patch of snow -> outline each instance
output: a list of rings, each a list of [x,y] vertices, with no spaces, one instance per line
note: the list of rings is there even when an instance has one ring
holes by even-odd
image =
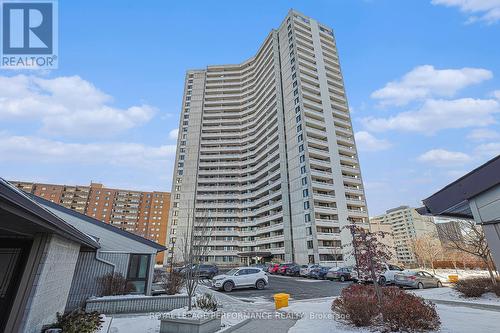
[[[159,333],[160,329],[160,321],[154,316],[143,316],[113,317],[113,318],[109,332],[112,333],[135,333],[139,332],[146,333]]]
[[[93,296],[89,297],[90,300],[110,300],[112,299],[117,300],[121,299],[142,298],[156,298],[160,296],[150,296],[142,294],[127,294],[125,295],[119,295],[99,296],[101,297]],[[162,296],[187,296],[187,294],[179,293],[180,294],[170,295],[159,295]]]
[[[125,295],[117,295],[101,296],[99,297],[95,296],[89,297],[89,299],[93,300],[97,300],[116,299],[123,299],[136,298],[140,298],[149,297],[143,294],[127,294]]]
[[[107,333],[111,324],[112,318],[110,317],[104,316],[106,315],[100,315],[101,319],[103,320],[101,328],[95,333]]]
[[[175,309],[167,313],[166,312],[166,316],[174,318],[204,318],[213,316],[218,315],[214,312],[201,310],[201,309],[192,308],[191,310],[188,310],[187,307],[183,307],[185,308]]]
[[[475,309],[471,308],[456,306],[441,305],[437,304],[437,309],[441,319],[442,324],[440,332],[445,333],[493,332],[498,331],[498,323],[500,323],[500,312]]]
[[[435,288],[410,291],[417,295],[427,299],[462,302],[480,304],[496,305],[500,306],[500,298],[493,293],[485,293],[482,297],[474,298],[468,298],[464,297],[458,292],[452,288],[446,287],[441,288]]]
[[[435,271],[435,275],[432,270],[433,269],[422,269],[422,270],[434,275],[442,282],[448,282],[448,276],[451,275],[458,275],[459,279],[477,277],[488,277],[489,275],[488,271],[486,270],[463,270],[457,269],[459,270],[449,269],[436,269]]]

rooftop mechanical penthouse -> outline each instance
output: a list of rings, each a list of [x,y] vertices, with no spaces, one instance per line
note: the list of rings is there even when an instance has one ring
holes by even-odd
[[[220,265],[236,265],[274,259],[301,263],[341,264],[354,261],[350,254],[351,234],[342,226],[353,223],[368,226],[368,218],[363,185],[352,127],[334,36],[332,30],[313,19],[291,10],[278,29],[272,30],[261,46],[256,55],[239,64],[209,66],[205,69],[187,71],[186,75],[171,199],[169,232],[167,238],[170,254],[165,256],[167,262],[172,256],[181,262],[179,239],[188,228],[197,227],[190,217],[196,215],[209,216],[211,229],[210,252],[202,260]]]

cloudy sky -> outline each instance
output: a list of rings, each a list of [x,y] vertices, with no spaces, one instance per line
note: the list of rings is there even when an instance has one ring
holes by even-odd
[[[456,178],[500,153],[500,0],[430,0],[242,1],[127,1],[59,1],[59,69],[51,71],[0,71],[0,176],[7,179],[87,185],[91,180],[122,188],[169,191],[185,69],[202,68],[209,64],[238,63],[253,55],[272,28],[278,26],[288,11],[292,7],[334,28],[359,149],[370,214],[375,215],[400,204],[419,205],[421,200]]]

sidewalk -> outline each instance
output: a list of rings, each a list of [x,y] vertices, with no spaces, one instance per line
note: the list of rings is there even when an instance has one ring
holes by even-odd
[[[264,320],[252,319],[249,323],[231,332],[238,333],[246,333],[250,332],[261,333],[287,333],[290,328],[294,326],[297,320],[289,319],[266,319]]]
[[[470,308],[484,310],[500,312],[500,307],[499,305],[487,304],[483,304],[468,302],[464,302],[447,300],[429,299],[425,299],[427,300],[437,304],[448,305],[467,307]]]

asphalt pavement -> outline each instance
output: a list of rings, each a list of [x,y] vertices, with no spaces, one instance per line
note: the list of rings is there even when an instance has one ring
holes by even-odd
[[[224,294],[252,303],[259,300],[266,301],[273,301],[273,295],[277,293],[285,293],[289,294],[291,300],[300,300],[336,296],[340,295],[341,290],[350,284],[350,282],[343,282],[324,280],[317,280],[298,277],[294,277],[271,275],[269,277],[269,283],[264,290],[258,290],[254,288],[236,289]]]

